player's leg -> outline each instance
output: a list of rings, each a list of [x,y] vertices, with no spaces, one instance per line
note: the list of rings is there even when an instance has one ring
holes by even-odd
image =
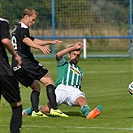
[[[74,104],[80,106],[81,110],[81,111],[87,119],[90,118],[94,118],[98,116],[101,112],[102,110],[102,106],[101,105],[97,106],[94,110],[90,111],[90,108],[87,101],[85,97],[85,94],[79,90],[77,89],[78,90],[73,90],[75,89],[71,87],[71,92],[72,96],[71,94],[71,99],[75,99],[74,102]]]
[[[46,73],[40,80],[40,82],[44,84],[46,87],[47,97],[50,103],[51,108],[56,109],[57,109],[56,98],[55,92],[54,83],[49,74],[50,73]]]
[[[58,106],[59,106],[64,103],[65,103],[66,99],[67,99],[68,95],[65,95],[67,94],[63,91],[65,90],[60,89],[63,87],[59,88],[61,87],[59,85],[55,90],[56,98],[56,102]],[[45,114],[46,113],[50,113],[50,108],[51,110],[50,103],[49,102],[45,105],[37,107],[39,108],[37,109]],[[31,115],[33,110],[33,108],[31,107],[24,109],[22,113],[24,115]]]
[[[38,108],[39,103],[40,89],[40,85],[37,80],[34,80],[33,84],[29,87],[31,87],[33,91],[31,93],[31,97],[30,98],[32,106],[32,112],[31,116],[35,117],[34,116],[44,117],[48,117],[46,115],[41,112]]]
[[[50,113],[50,104],[48,102],[46,105],[40,106],[39,105],[38,110],[45,114],[46,113]],[[31,115],[32,114],[33,108],[31,107],[24,109],[22,112],[23,115]]]
[[[56,99],[55,90],[54,83],[49,74],[50,73],[46,73],[40,80],[40,82],[42,82],[46,87],[47,96],[50,104],[51,110],[50,109],[50,114],[54,116],[64,117],[68,117],[68,116],[60,111],[57,107]]]
[[[50,104],[49,101],[46,105],[40,106],[39,105],[38,110],[45,114],[46,113],[50,113],[51,107],[50,109]],[[24,109],[22,112],[23,115],[31,115],[33,110],[33,108],[31,107]]]
[[[22,106],[21,101],[19,88],[18,83],[14,77],[10,77],[4,76],[1,79],[0,84],[1,82],[0,87],[1,85],[1,93],[6,100],[11,106],[12,110],[12,114],[10,124],[10,132],[13,133],[20,133],[22,122]]]
[[[31,115],[33,110],[32,106],[31,108],[30,106],[29,108],[27,108],[22,111],[22,115]]]
[[[80,96],[74,101],[75,105],[79,106],[81,109],[81,111],[85,117],[90,113],[90,108],[84,96]]]
[[[39,111],[38,108],[39,103],[40,89],[40,85],[37,80],[34,80],[33,84],[30,86],[32,90],[30,98],[32,107],[33,109],[33,111],[38,112]]]
[[[56,90],[55,88],[56,99],[56,103],[58,101],[60,104],[57,103],[58,106],[64,102],[64,100],[63,99],[65,98],[64,91],[58,91],[58,87]],[[46,113],[50,113],[50,108],[51,110],[50,103],[49,102],[45,105],[37,107],[39,108],[37,109],[45,114]],[[24,109],[22,113],[24,115],[31,115],[33,110],[33,108],[31,107]],[[62,97],[63,97],[64,98],[62,98]]]
[[[16,102],[14,103],[10,103],[12,110],[12,115],[10,125],[10,129],[11,133],[20,133],[21,129],[22,121],[22,106],[21,102]]]
[[[56,98],[56,102],[58,106],[59,106],[64,103],[66,102],[67,104],[67,100],[68,96],[65,92],[66,91],[62,90],[62,86],[59,85],[55,90]],[[49,102],[44,106],[39,106],[39,110],[44,113],[49,113],[51,111],[51,107]],[[28,108],[24,110],[23,111],[23,115],[31,115],[33,109],[32,108],[31,106],[30,108]],[[69,117],[65,114],[62,114],[61,112],[61,117]],[[60,110],[55,110],[58,111]],[[57,116],[59,116],[58,114]]]
[[[15,68],[16,68],[16,65],[14,61],[13,63],[13,67],[14,65],[13,70],[14,74],[17,79],[22,85],[26,87],[30,86],[33,91],[32,90],[30,98],[33,110],[32,115],[33,116],[46,117],[43,113],[38,110],[39,99],[40,91],[40,85],[37,80],[34,80],[35,76],[36,78],[38,74],[38,77],[40,77],[44,74],[42,72],[40,75],[39,71],[40,73],[40,66],[35,63],[37,62],[32,62],[28,60],[25,61],[23,61],[21,67],[19,69],[14,69]]]
[[[75,101],[75,105],[76,105],[80,106],[81,110],[81,111],[87,119],[92,118],[92,119],[96,117],[100,114],[102,110],[102,106],[100,105],[97,106],[94,110],[90,111],[90,108],[88,104],[87,105],[87,101],[85,97],[79,96],[81,97],[78,97]]]

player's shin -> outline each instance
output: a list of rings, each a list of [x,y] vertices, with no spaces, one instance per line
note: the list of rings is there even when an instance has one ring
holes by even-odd
[[[10,125],[10,132],[13,133],[20,133],[22,122],[22,105],[16,107],[12,107],[12,115]]]
[[[31,102],[33,110],[33,111],[38,112],[39,111],[38,108],[39,98],[40,92],[33,90],[31,94]]]
[[[55,111],[57,109],[56,98],[54,87],[55,86],[51,84],[47,86],[46,85],[46,90],[48,99],[50,103],[50,107],[54,109]]]

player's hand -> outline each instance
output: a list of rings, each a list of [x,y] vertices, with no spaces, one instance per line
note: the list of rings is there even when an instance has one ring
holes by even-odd
[[[51,44],[59,44],[63,43],[63,41],[57,40],[53,40],[53,43]]]
[[[83,48],[83,43],[81,42],[77,42],[75,45],[75,49],[79,49]]]
[[[22,61],[22,59],[17,53],[16,55],[12,57],[18,62],[17,66],[21,65]]]
[[[44,54],[49,54],[51,51],[49,47],[50,46],[41,46],[40,49]]]

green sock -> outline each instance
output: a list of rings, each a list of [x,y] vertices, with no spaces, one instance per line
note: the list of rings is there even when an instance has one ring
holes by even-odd
[[[24,110],[27,114],[27,115],[31,115],[33,110],[33,109],[34,108],[30,107]]]
[[[90,107],[87,105],[85,105],[81,107],[81,111],[84,115],[86,117],[90,111]]]

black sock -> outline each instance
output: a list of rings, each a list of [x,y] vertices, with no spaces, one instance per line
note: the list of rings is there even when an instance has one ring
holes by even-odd
[[[54,85],[50,84],[51,85],[46,86],[46,90],[48,99],[50,103],[50,107],[54,109],[57,109],[56,98],[55,92]]]
[[[31,97],[30,97],[33,110],[33,111],[38,112],[39,110],[38,111],[39,98],[40,92],[33,90],[31,94]]]
[[[12,115],[10,125],[10,132],[13,133],[20,133],[22,122],[22,105],[21,105],[17,107],[13,107],[12,110]]]

